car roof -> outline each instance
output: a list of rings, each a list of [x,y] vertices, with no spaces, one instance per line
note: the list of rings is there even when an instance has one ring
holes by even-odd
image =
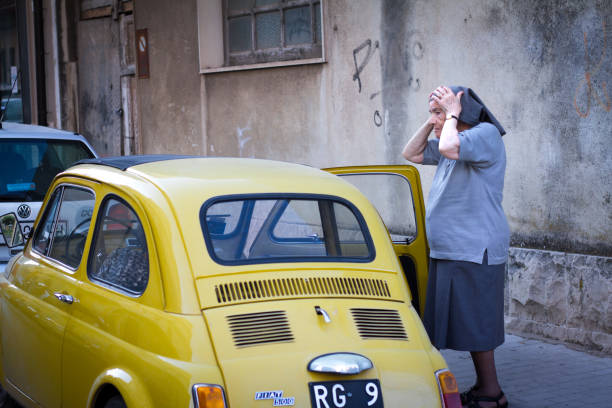
[[[71,132],[42,126],[10,122],[2,122],[2,127],[0,130],[0,139],[5,138],[43,139],[66,140],[75,140],[82,141],[87,143],[85,138],[78,134]]]
[[[296,193],[341,195],[349,190],[353,193],[355,188],[347,182],[341,182],[339,187],[337,177],[329,173],[310,166],[286,162],[261,159],[220,157],[157,155],[112,157],[82,160],[64,172],[102,181],[109,180],[117,180],[111,174],[123,174],[127,179],[132,178],[144,179],[161,190],[174,201],[190,200],[197,194],[200,205],[203,199],[223,195],[273,193]]]

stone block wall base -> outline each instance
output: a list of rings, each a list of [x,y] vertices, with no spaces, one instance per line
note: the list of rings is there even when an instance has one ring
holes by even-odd
[[[511,248],[509,254],[505,297],[506,327],[509,332],[522,335],[549,339],[612,355],[612,258],[523,248]]]

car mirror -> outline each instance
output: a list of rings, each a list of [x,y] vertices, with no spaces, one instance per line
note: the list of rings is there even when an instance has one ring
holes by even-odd
[[[17,217],[14,213],[10,213],[0,216],[0,230],[8,247],[11,248],[23,245],[25,240],[20,226]]]

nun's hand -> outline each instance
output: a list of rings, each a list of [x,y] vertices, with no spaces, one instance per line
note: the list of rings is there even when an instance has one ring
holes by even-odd
[[[461,106],[460,99],[464,92],[460,91],[456,96],[448,87],[441,86],[432,92],[431,97],[444,111],[458,117],[461,111]]]

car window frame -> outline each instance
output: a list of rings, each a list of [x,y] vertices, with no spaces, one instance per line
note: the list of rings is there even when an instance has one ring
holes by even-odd
[[[116,193],[112,192],[104,195],[99,204],[90,244],[87,257],[88,255],[86,270],[87,281],[92,284],[135,299],[142,298],[147,291],[151,284],[152,270],[151,253],[144,224],[141,217],[135,209],[135,206],[131,204],[127,200]],[[96,238],[98,231],[102,224],[101,220],[104,216],[102,211],[107,202],[113,199],[127,206],[134,214],[137,218],[142,228],[146,247],[147,263],[147,284],[142,292],[135,292],[121,286],[93,277],[90,272],[95,254],[93,254],[95,246],[94,238]]]
[[[77,266],[73,267],[49,255],[53,246],[57,229],[57,223],[63,200],[66,187],[74,188],[91,192],[93,195],[93,200],[94,204],[92,210],[92,216],[90,220],[93,219],[96,212],[97,202],[97,196],[95,191],[93,188],[71,182],[61,182],[56,185],[52,192],[39,221],[32,235],[32,239],[31,250],[37,254],[66,268],[73,273],[77,271],[81,266],[83,259],[86,255],[87,244],[90,239],[91,229],[91,223],[89,228],[84,246],[84,250],[80,260]],[[58,189],[61,189],[58,206],[54,216],[53,225],[50,242],[44,254],[36,249],[35,244],[35,238],[40,228],[42,228],[41,224],[47,213],[51,199]]]
[[[226,266],[251,265],[258,264],[285,263],[304,263],[308,262],[315,263],[319,262],[328,263],[332,262],[349,263],[369,263],[374,261],[376,257],[376,247],[367,223],[361,211],[350,201],[342,197],[325,194],[318,194],[308,193],[304,194],[296,193],[258,193],[250,194],[234,194],[212,197],[205,201],[200,208],[199,215],[201,228],[205,243],[206,249],[211,259],[218,264]],[[214,248],[208,228],[206,220],[206,210],[211,206],[219,202],[223,202],[241,200],[298,200],[296,199],[317,201],[324,200],[343,204],[351,210],[358,222],[364,236],[364,240],[369,252],[369,256],[361,258],[355,257],[327,256],[318,257],[314,256],[298,257],[282,257],[233,260],[225,260],[218,257],[215,253]],[[276,225],[281,213],[276,213],[272,222],[272,227],[268,233],[271,233]]]

